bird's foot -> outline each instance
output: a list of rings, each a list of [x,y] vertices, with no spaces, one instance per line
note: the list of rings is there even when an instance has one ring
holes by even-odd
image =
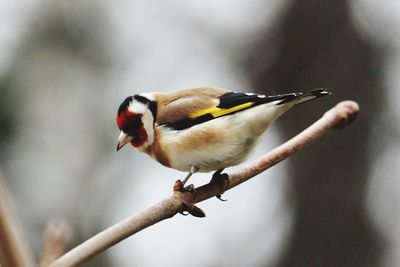
[[[194,193],[195,191],[195,186],[192,184],[190,184],[184,187],[182,187],[181,192],[185,192]]]
[[[229,187],[229,178],[228,174],[224,173],[222,173],[223,169],[219,170],[217,170],[213,175],[211,180],[210,183],[214,183],[218,184],[221,189],[222,193],[216,195],[217,198],[222,201],[227,201],[227,199],[222,199],[222,195]]]
[[[186,186],[184,186],[184,184],[181,180],[177,180],[175,183],[173,188],[174,192],[178,191],[184,193],[186,192],[193,193],[195,192],[195,186],[192,184],[190,184]]]
[[[194,197],[196,189],[195,188],[193,184],[191,184],[185,187],[184,186],[183,182],[181,180],[177,180],[174,185],[173,189],[174,193],[174,197],[181,200],[182,202],[182,207],[180,213],[185,216],[190,214],[196,217],[205,217],[205,214],[203,210],[194,205]]]

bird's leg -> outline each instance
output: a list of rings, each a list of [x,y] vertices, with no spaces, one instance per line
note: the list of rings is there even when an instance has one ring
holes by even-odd
[[[190,172],[189,172],[186,177],[182,180],[182,184],[184,187],[185,184],[192,175],[194,173]]]
[[[226,199],[222,199],[221,196],[224,192],[229,186],[229,178],[228,174],[224,173],[222,173],[223,169],[219,169],[221,170],[218,170],[214,173],[210,182],[211,183],[217,183],[221,185],[222,188],[223,186],[222,192],[223,190],[222,194],[218,194],[216,197],[220,200],[222,201],[226,201]]]
[[[190,172],[187,175],[183,180],[182,183],[182,189],[183,191],[187,191],[191,192],[194,191],[194,186],[195,185],[191,184],[186,187],[184,187],[184,186],[188,180],[192,175],[194,173],[198,171],[199,169],[199,168],[195,166],[191,166]]]

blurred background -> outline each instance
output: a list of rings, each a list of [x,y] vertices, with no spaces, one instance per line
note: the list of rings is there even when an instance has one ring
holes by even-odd
[[[0,167],[25,240],[38,260],[41,252],[45,225],[53,217],[64,217],[72,227],[71,248],[100,231],[170,195],[174,181],[186,174],[163,167],[145,155],[126,147],[116,154],[115,149],[119,132],[115,122],[115,115],[119,105],[126,96],[142,92],[162,91],[167,92],[203,85],[211,85],[238,91],[274,94],[328,87],[334,95],[298,107],[285,115],[267,132],[253,157],[261,155],[301,131],[339,101],[351,98],[360,104],[361,112],[355,123],[341,131],[332,132],[294,156],[224,195],[229,201],[223,203],[214,198],[198,205],[208,214],[205,219],[177,216],[138,233],[89,261],[84,266],[264,266],[272,267],[308,266],[400,266],[400,217],[399,142],[400,60],[400,1],[332,0],[146,1],[138,0],[58,1],[1,0],[0,5]],[[191,180],[196,186],[208,182],[212,175],[196,174]]]

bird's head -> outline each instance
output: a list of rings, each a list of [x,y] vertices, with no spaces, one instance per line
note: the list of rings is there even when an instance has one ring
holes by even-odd
[[[116,119],[118,127],[121,130],[117,146],[117,151],[121,149],[126,144],[130,142],[132,146],[140,150],[143,150],[153,143],[154,139],[154,123],[157,112],[157,105],[155,101],[151,99],[151,96],[135,95],[126,98],[119,107]]]

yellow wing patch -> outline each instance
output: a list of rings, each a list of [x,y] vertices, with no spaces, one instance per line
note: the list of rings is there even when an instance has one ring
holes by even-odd
[[[214,118],[218,117],[235,112],[247,108],[251,107],[254,103],[255,102],[249,102],[242,104],[229,108],[225,109],[216,107],[200,110],[189,115],[190,118],[196,118],[206,114],[211,114]]]

